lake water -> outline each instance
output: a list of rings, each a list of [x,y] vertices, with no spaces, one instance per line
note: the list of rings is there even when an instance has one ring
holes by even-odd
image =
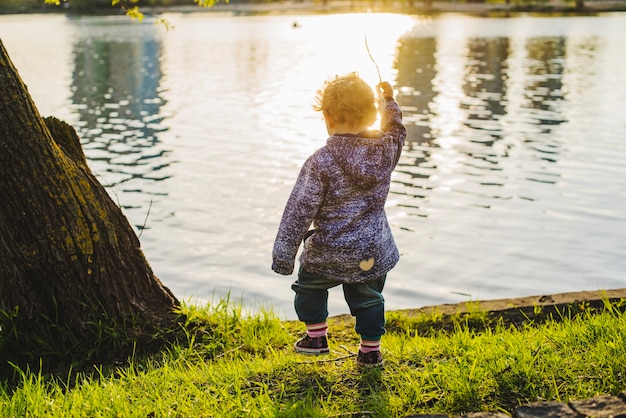
[[[623,287],[626,282],[626,116],[626,13],[583,17],[540,17],[482,18],[451,14],[435,18],[390,14],[357,14],[248,16],[209,12],[166,16],[175,29],[170,31],[148,19],[139,25],[123,17],[68,18],[54,15],[0,16],[0,36],[43,116],[54,115],[72,124],[78,131],[91,167],[136,228],[146,255],[156,274],[179,298],[202,304],[229,295],[249,308],[270,307],[284,318],[293,318],[291,282],[295,277],[278,276],[270,270],[272,245],[284,205],[303,160],[326,141],[322,118],[310,108],[317,88],[330,76],[356,70],[373,86],[379,78],[365,47],[365,39],[383,78],[394,84],[408,130],[407,144],[394,176],[386,210],[403,258],[389,276],[385,293],[389,310],[443,303]],[[330,315],[348,312],[338,288],[330,294]]]

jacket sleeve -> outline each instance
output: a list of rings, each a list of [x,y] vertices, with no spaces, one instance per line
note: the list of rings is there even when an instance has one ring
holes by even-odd
[[[386,98],[384,104],[384,109],[381,116],[381,129],[383,132],[383,141],[388,141],[390,146],[393,150],[393,166],[395,166],[399,160],[406,137],[406,129],[402,123],[402,113],[396,101],[392,98]]]
[[[315,153],[303,165],[284,210],[273,248],[273,255],[272,271],[284,275],[293,273],[296,254],[303,239],[314,219],[322,202],[326,188],[321,171],[316,165]]]

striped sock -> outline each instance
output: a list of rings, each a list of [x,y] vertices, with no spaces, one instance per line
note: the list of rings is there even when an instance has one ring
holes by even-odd
[[[307,333],[309,337],[314,338],[325,336],[327,335],[328,326],[326,321],[321,323],[313,324],[306,324]]]
[[[375,351],[380,351],[381,344],[381,340],[361,340],[360,347],[359,345],[359,350],[364,353],[367,353]]]

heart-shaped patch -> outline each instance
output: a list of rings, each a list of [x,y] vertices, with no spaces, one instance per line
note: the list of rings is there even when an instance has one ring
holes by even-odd
[[[373,267],[375,262],[374,258],[368,258],[370,259],[360,261],[359,266],[360,269],[364,271],[368,271]]]

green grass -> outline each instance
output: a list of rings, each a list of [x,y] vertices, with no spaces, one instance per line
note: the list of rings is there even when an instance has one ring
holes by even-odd
[[[456,415],[476,411],[500,411],[510,413],[517,405],[539,400],[569,401],[604,394],[616,394],[626,389],[626,351],[624,347],[626,316],[610,304],[601,312],[585,310],[570,318],[566,315],[558,320],[512,327],[475,310],[465,315],[451,316],[442,328],[442,316],[410,315],[399,312],[388,312],[389,331],[382,340],[386,364],[384,369],[361,370],[354,365],[354,354],[358,341],[351,318],[339,317],[330,322],[331,355],[314,357],[294,354],[292,345],[303,329],[298,323],[280,321],[271,311],[245,315],[241,308],[224,301],[208,307],[184,306],[189,319],[184,340],[148,357],[133,357],[121,364],[93,367],[92,371],[70,372],[65,376],[51,376],[19,370],[17,383],[0,385],[0,416],[61,417],[200,417],[371,417],[397,417],[420,413],[441,413]]]

